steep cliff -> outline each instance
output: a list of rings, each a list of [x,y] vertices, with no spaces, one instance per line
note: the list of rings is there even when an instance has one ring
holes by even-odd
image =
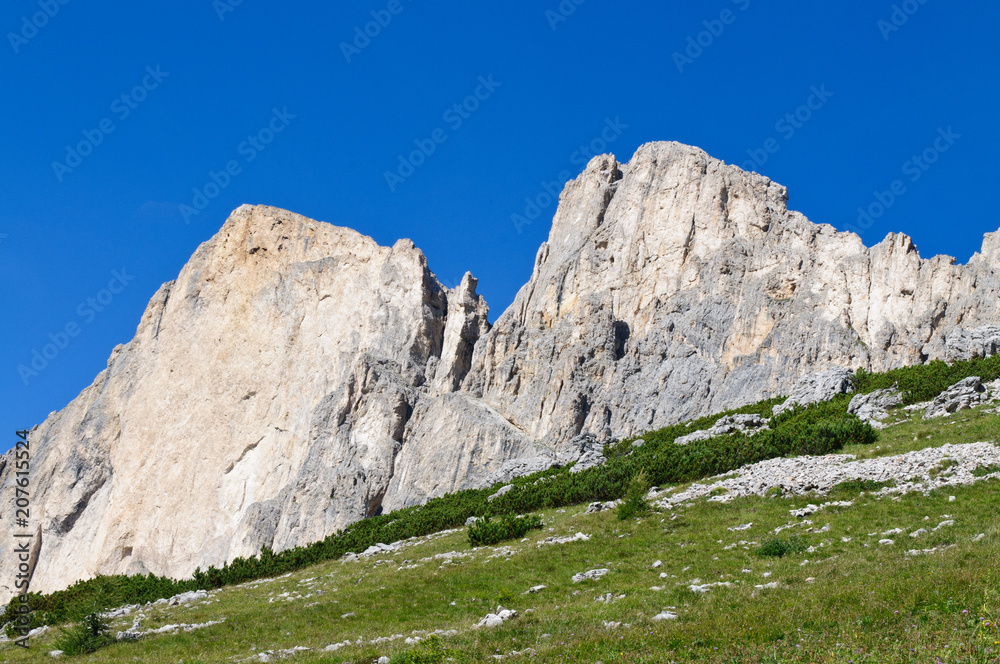
[[[153,572],[177,577],[270,547],[277,549],[308,543],[360,518],[458,489],[482,485],[520,459],[522,467],[536,467],[580,453],[569,441],[582,432],[606,441],[783,392],[804,373],[832,365],[876,369],[996,350],[1000,315],[1000,232],[987,235],[982,251],[964,266],[945,256],[922,260],[908,237],[892,234],[875,247],[788,210],[786,188],[674,142],[643,145],[628,164],[599,156],[563,191],[549,238],[539,250],[531,278],[492,329],[471,274],[454,291],[441,286],[412,242],[401,240],[389,249],[360,234],[272,208],[243,206],[152,299],[131,342],[115,349],[104,372],[70,404],[34,430],[33,516],[42,540],[31,589],[48,592],[96,574]],[[0,488],[11,491],[11,466],[0,461]],[[0,537],[0,559],[11,557],[11,537]],[[0,596],[9,596],[13,578],[2,577]]]

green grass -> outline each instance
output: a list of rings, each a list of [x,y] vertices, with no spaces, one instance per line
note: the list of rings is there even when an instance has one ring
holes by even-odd
[[[117,644],[80,660],[90,662],[220,662],[248,658],[256,651],[309,647],[286,662],[370,662],[384,655],[400,662],[434,661],[443,648],[456,662],[493,662],[492,655],[534,649],[537,661],[610,662],[849,662],[970,661],[992,661],[1000,637],[977,618],[1000,615],[1000,534],[994,514],[1000,495],[1000,482],[989,480],[974,485],[893,500],[866,495],[849,507],[824,510],[807,523],[781,533],[783,540],[796,536],[801,544],[781,557],[759,557],[756,548],[791,520],[787,511],[805,504],[807,498],[743,498],[726,505],[704,501],[669,512],[622,522],[611,512],[583,515],[583,507],[543,511],[544,531],[512,544],[512,555],[495,555],[502,547],[469,548],[461,529],[396,553],[344,564],[330,561],[270,582],[221,589],[209,604],[153,609],[144,629],[180,622],[197,623],[226,618],[223,624],[188,633],[149,637],[136,643]],[[329,644],[439,629],[458,631],[434,644],[405,645],[403,638],[377,645],[350,646],[331,653],[319,652]],[[34,638],[31,652],[0,645],[0,658],[13,662],[50,661],[51,635]],[[908,534],[898,535],[896,546],[879,546],[880,533],[897,526],[908,532],[940,522],[948,514],[956,525],[927,534],[912,546]],[[475,630],[471,626],[501,603],[521,615],[498,628]],[[534,543],[551,535],[567,536],[579,531],[591,535],[588,541],[538,547]],[[612,570],[602,579],[574,584],[571,575],[598,567]],[[687,587],[695,581],[732,583],[697,594]],[[924,556],[906,556],[908,547],[952,547]],[[446,564],[432,556],[450,551],[471,554]],[[679,619],[655,623],[651,618],[669,606]],[[973,648],[993,653],[982,659],[963,659]],[[753,521],[751,530],[733,533],[726,528]],[[131,625],[130,617],[115,621],[115,631]],[[542,583],[547,587],[536,594],[521,594]],[[754,587],[777,581],[773,590]],[[594,601],[611,592],[611,602]],[[270,601],[287,593],[295,599]],[[604,622],[623,624],[608,630]]]

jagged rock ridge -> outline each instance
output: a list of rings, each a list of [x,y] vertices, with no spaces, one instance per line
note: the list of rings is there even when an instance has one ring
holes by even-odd
[[[908,237],[894,234],[868,250],[860,239],[787,210],[785,188],[675,142],[643,145],[628,164],[599,156],[563,191],[548,242],[540,248],[531,278],[491,330],[471,274],[454,291],[441,286],[412,242],[401,240],[388,249],[359,234],[269,207],[242,206],[151,301],[131,342],[114,350],[106,370],[75,401],[31,432],[37,449],[33,467],[34,508],[41,544],[31,589],[46,592],[95,574],[153,572],[177,577],[269,547],[281,549],[313,541],[359,518],[554,462],[575,459],[598,440],[621,437],[783,392],[806,372],[830,366],[878,369],[995,349],[998,300],[1000,232],[986,235],[983,250],[962,267],[946,256],[922,260]],[[7,492],[13,478],[0,460],[0,485]],[[0,558],[10,557],[10,537],[0,538]]]

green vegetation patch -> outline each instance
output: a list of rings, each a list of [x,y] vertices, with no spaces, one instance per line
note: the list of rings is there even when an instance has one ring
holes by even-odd
[[[504,541],[521,538],[531,530],[542,528],[542,521],[538,515],[523,516],[504,515],[493,519],[487,516],[479,519],[468,527],[468,542],[473,546],[482,546],[495,544]]]
[[[1000,355],[995,355],[988,358],[978,358],[949,364],[940,360],[931,361],[927,364],[900,368],[881,373],[872,373],[862,369],[857,370],[853,380],[856,392],[867,393],[880,389],[886,389],[897,383],[902,392],[904,404],[909,404],[932,400],[943,391],[963,379],[972,376],[979,376],[985,383],[1000,377]]]
[[[781,558],[787,555],[804,552],[808,549],[808,545],[800,536],[794,535],[787,538],[775,537],[769,538],[759,545],[756,552],[759,557],[774,557]]]

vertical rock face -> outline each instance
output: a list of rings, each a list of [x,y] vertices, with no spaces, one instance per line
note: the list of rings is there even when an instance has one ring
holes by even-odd
[[[624,436],[786,392],[799,376],[827,365],[878,370],[944,356],[947,335],[954,330],[998,320],[998,233],[987,235],[983,251],[962,267],[946,256],[922,260],[909,237],[892,234],[869,250],[857,236],[813,223],[786,208],[787,192],[782,186],[709,157],[701,150],[671,142],[643,145],[627,165],[607,155],[593,159],[584,173],[564,190],[548,241],[539,250],[531,279],[477,347],[464,387],[537,439],[563,439],[583,430],[606,438]],[[981,333],[952,347],[983,347]]]
[[[471,274],[453,291],[440,285],[411,241],[384,247],[357,233],[269,207],[242,207],[152,299],[131,342],[114,350],[106,368],[74,401],[33,431],[33,518],[42,528],[31,590],[48,592],[93,575],[150,572],[177,577],[270,547],[278,550],[311,542],[360,518],[510,475],[512,470],[575,458],[593,441],[625,436],[785,392],[804,374],[832,366],[882,369],[931,359],[996,352],[997,344],[1000,232],[987,235],[981,252],[962,267],[948,257],[921,259],[908,236],[892,234],[875,247],[788,210],[786,188],[676,143],[645,144],[626,165],[602,155],[564,189],[548,240],[539,250],[530,280],[491,330]],[[0,488],[7,496],[13,484],[11,457],[0,458]],[[13,592],[12,567],[2,566],[0,600]],[[0,531],[0,560],[12,559],[12,537]]]
[[[381,508],[408,421],[421,399],[436,389],[450,390],[467,372],[473,343],[488,329],[486,305],[469,275],[455,292],[442,287],[428,268],[424,255],[407,240],[386,248],[357,233],[272,208],[244,206],[233,213],[216,237],[201,246],[175,282],[165,284],[152,299],[130,344],[116,348],[105,370],[75,401],[33,431],[33,518],[42,525],[40,554],[31,589],[46,592],[95,574],[154,572],[176,576],[259,552],[261,545],[280,549],[313,541]],[[0,559],[9,560],[12,537],[0,541]],[[5,495],[12,479],[6,471],[2,478]],[[8,594],[13,581],[3,578]]]

